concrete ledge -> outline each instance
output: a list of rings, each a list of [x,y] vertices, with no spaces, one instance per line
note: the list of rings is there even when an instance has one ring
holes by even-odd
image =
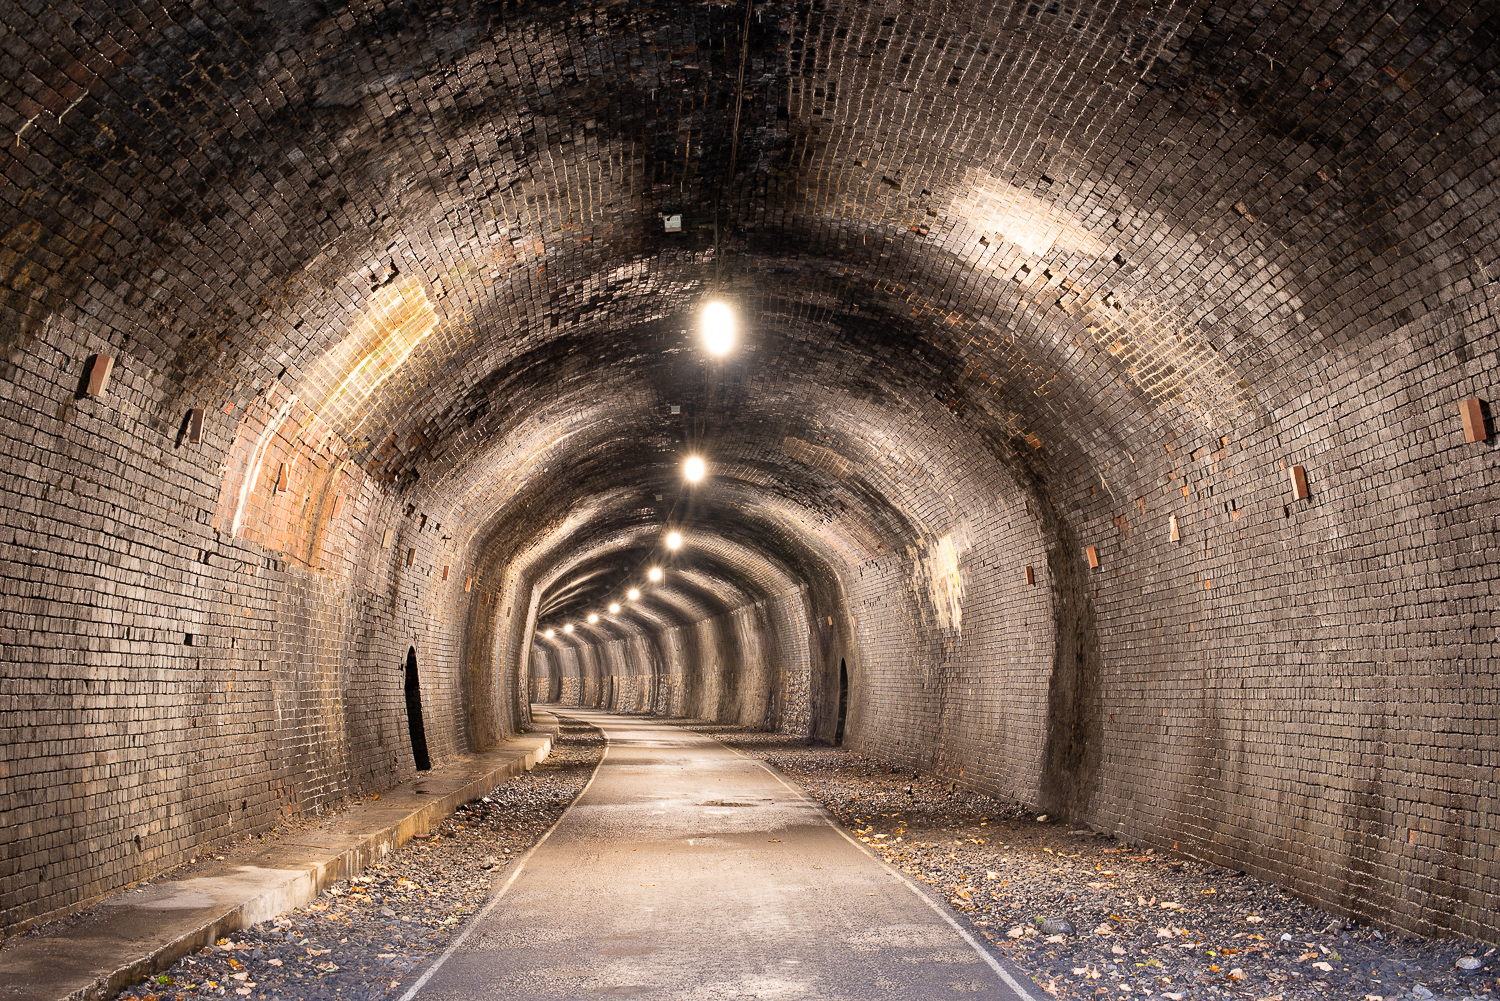
[[[316,827],[275,839],[229,861],[195,871],[192,875],[123,890],[101,900],[56,933],[13,939],[0,953],[0,998],[4,1001],[104,1001],[137,980],[163,970],[228,933],[248,927],[314,899],[329,885],[352,876],[414,837],[424,836],[462,805],[488,793],[502,780],[529,770],[548,756],[558,727],[555,716],[536,711],[531,734],[514,738],[496,749],[443,764],[415,780],[381,794],[379,800],[361,802]]]

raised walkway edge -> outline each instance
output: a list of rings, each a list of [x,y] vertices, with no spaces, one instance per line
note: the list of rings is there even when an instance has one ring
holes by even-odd
[[[353,876],[414,837],[424,836],[462,805],[488,793],[503,780],[530,770],[549,755],[559,723],[551,713],[534,712],[530,731],[486,752],[459,757],[306,828],[280,835],[229,860],[199,867],[179,878],[164,877],[113,893],[89,906],[78,917],[57,922],[56,931],[18,935],[0,949],[0,998],[4,1001],[104,1001],[140,978],[156,973],[231,932],[244,929],[313,900],[330,885]]]

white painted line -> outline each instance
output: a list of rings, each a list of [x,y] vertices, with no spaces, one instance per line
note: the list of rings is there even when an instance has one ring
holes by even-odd
[[[874,854],[865,846],[850,836],[823,805],[807,795],[805,791],[791,785],[761,759],[753,757],[712,738],[729,750],[759,765],[782,786],[815,809],[826,823],[848,842],[882,868],[926,904],[962,937],[965,941],[991,968],[1000,979],[1024,1001],[1037,1001],[1036,997],[999,962],[998,958],[964,927],[940,904],[935,901],[904,874]]]
[[[440,956],[397,1001],[411,1001],[430,979],[463,944],[473,930],[499,903],[517,879],[529,858],[543,845],[571,811],[573,807],[588,791],[607,757],[610,744],[608,734],[596,726],[605,737],[605,747],[598,764],[583,788],[548,830],[517,862],[508,879],[482,910],[470,918],[461,932]],[[560,720],[562,715],[554,713]]]

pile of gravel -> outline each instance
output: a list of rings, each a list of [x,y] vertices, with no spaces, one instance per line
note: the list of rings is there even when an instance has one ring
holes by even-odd
[[[1496,995],[1500,964],[1496,949],[1471,942],[1382,933],[1312,908],[1270,883],[1186,859],[1166,855],[1039,818],[1020,804],[1003,802],[842,749],[813,747],[776,735],[695,726],[773,765],[830,809],[840,822],[885,861],[926,885],[1050,994],[1059,998],[1150,997],[1178,1001],[1239,998],[1297,1001],[1305,999],[1488,999]]]
[[[447,945],[469,916],[479,910],[513,863],[545,833],[582,790],[603,753],[603,738],[596,729],[564,723],[548,759],[528,773],[505,781],[484,798],[467,804],[430,836],[412,841],[354,879],[338,882],[310,903],[182,959],[169,970],[121,993],[121,998],[156,1001],[210,997],[243,998],[271,1001],[352,1001],[392,997],[406,990],[417,968]]]

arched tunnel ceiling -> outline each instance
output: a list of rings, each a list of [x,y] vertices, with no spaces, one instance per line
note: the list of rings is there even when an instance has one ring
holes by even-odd
[[[741,4],[416,3],[277,3],[76,9],[68,21],[11,10],[7,51],[34,69],[4,73],[5,171],[8,344],[41,337],[52,314],[66,315],[145,365],[174,402],[225,410],[280,382],[323,418],[366,472],[429,509],[462,512],[479,573],[521,561],[555,588],[540,606],[563,615],[604,599],[647,552],[644,533],[678,522],[759,554],[763,572],[802,580],[923,536],[936,467],[978,462],[973,454],[934,455],[930,431],[944,420],[1020,482],[1099,476],[1136,462],[1137,444],[1264,424],[1294,390],[1281,373],[1394,332],[1438,272],[1469,271],[1478,285],[1494,267],[1492,152],[1485,144],[1497,120],[1495,11],[1477,4],[1391,20],[1380,4],[1227,10],[1215,5],[755,3],[742,67]],[[695,312],[714,295],[735,303],[745,328],[741,349],[723,364],[707,362],[695,339]],[[723,593],[750,599],[768,593],[750,558],[704,565]],[[685,581],[652,613],[668,621],[726,600]],[[684,493],[678,465],[690,450],[710,457],[711,482]],[[739,71],[745,79],[738,137],[732,134]]]

